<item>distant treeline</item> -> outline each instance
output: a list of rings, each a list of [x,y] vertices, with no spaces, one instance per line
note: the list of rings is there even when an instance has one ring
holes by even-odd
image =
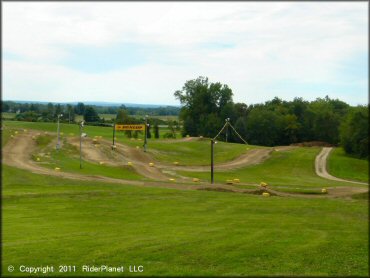
[[[46,104],[40,103],[20,103],[12,101],[2,101],[2,112],[7,112],[16,113],[15,120],[34,121],[42,121],[46,122],[55,121],[58,115],[63,114],[61,121],[74,123],[76,115],[80,115],[85,116],[86,113],[89,121],[96,122],[111,122],[111,120],[107,120],[96,118],[96,115],[101,114],[112,114],[116,115],[120,109],[124,109],[129,115],[169,116],[173,115],[177,116],[181,108],[172,106],[166,106],[153,108],[133,107],[125,107],[124,105],[118,106],[104,106],[86,105],[81,102],[75,105],[69,104],[58,104],[50,103]]]
[[[2,112],[16,113],[13,120],[19,121],[42,122],[56,122],[59,114],[59,122],[70,123],[76,123],[76,116],[80,116],[79,119],[83,119],[87,125],[106,126],[111,126],[115,123],[143,124],[145,122],[149,123],[148,138],[152,137],[152,127],[154,131],[153,138],[159,138],[159,125],[166,125],[168,130],[163,136],[166,138],[176,138],[176,132],[180,130],[180,125],[178,121],[169,119],[158,119],[151,116],[178,116],[180,109],[179,107],[168,106],[152,108],[134,107],[125,107],[125,105],[118,106],[104,106],[86,105],[81,102],[75,105],[69,104],[56,104],[50,103],[46,104],[40,103],[20,103],[12,101],[2,101]],[[137,137],[140,132],[134,132],[128,131],[124,133],[129,137]],[[113,117],[106,119],[98,115],[101,114],[111,114]],[[148,118],[144,119],[147,114]]]
[[[208,78],[200,77],[193,80],[187,81],[181,90],[175,92],[175,97],[180,100],[182,107],[179,119],[183,121],[183,135],[214,137],[225,123],[225,119],[229,118],[231,122],[241,136],[246,139],[248,143],[267,146],[286,145],[302,142],[318,141],[325,142],[335,145],[341,144],[347,153],[356,155],[360,157],[368,157],[368,142],[369,106],[361,106],[353,107],[344,102],[337,99],[331,99],[327,96],[323,98],[318,98],[314,101],[306,101],[301,98],[296,98],[292,101],[284,101],[276,97],[274,99],[261,104],[248,105],[244,103],[234,103],[232,97],[232,90],[226,85],[218,83],[209,83]],[[242,142],[232,130],[228,129],[228,140],[234,142]],[[226,133],[220,135],[220,140],[225,140]]]

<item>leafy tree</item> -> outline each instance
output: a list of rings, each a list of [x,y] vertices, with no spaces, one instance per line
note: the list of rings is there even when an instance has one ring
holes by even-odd
[[[84,116],[84,120],[89,123],[94,122],[98,122],[100,119],[97,113],[93,107],[91,106],[86,106],[85,109]]]
[[[126,123],[130,123],[128,122],[129,118],[127,111],[124,109],[120,108],[117,112],[116,119],[116,123],[122,123],[120,124]]]
[[[157,122],[155,122],[154,127],[154,136],[157,140],[159,137],[159,127]]]
[[[220,83],[209,83],[207,77],[199,77],[196,79],[187,81],[181,90],[176,91],[174,94],[177,99],[179,99],[182,106],[180,114],[180,119],[183,120],[183,135],[188,134],[192,136],[196,136],[201,135],[210,137],[215,135],[222,126],[224,120],[233,109],[232,94],[232,90],[227,85],[223,85]]]
[[[85,113],[85,107],[84,103],[79,102],[76,106],[75,109],[75,113],[78,115],[84,115]]]
[[[68,122],[70,123],[75,121],[75,112],[72,105],[71,104],[67,104],[67,110],[68,118]]]
[[[273,146],[277,144],[279,139],[281,136],[281,120],[277,112],[269,110],[262,108],[258,108],[252,110],[249,114],[246,124],[247,134],[247,141],[251,144],[270,146]]]
[[[369,120],[369,112],[368,107],[364,106],[358,106],[358,107],[351,109],[350,113],[347,115],[340,128],[340,135],[341,143],[346,153],[355,155],[359,157],[367,158],[369,155]]]

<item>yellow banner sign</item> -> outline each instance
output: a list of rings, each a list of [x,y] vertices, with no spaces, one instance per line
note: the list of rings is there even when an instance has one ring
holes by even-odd
[[[140,130],[144,131],[145,127],[145,125],[143,124],[138,124],[140,125],[134,124],[130,124],[126,125],[115,125],[115,130],[119,131],[132,130],[140,131]]]

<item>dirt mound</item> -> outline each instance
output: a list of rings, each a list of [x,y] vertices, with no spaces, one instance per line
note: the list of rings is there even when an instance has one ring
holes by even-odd
[[[333,147],[333,145],[326,142],[320,141],[310,141],[308,142],[304,142],[291,144],[291,146],[308,147]]]

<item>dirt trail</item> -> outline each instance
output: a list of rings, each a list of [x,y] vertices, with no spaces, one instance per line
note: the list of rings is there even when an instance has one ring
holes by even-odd
[[[342,179],[335,177],[331,175],[327,172],[327,159],[329,155],[333,148],[331,147],[324,147],[320,153],[316,156],[315,161],[315,170],[317,175],[323,178],[336,181],[353,183],[356,184],[368,185],[368,183],[354,181]]]
[[[170,178],[162,173],[161,170],[154,165],[153,167],[149,166],[149,163],[154,161],[140,149],[128,147],[124,145],[116,144],[120,146],[115,151],[111,151],[111,143],[108,141],[100,139],[94,144],[93,140],[89,138],[84,138],[83,146],[82,151],[85,159],[98,163],[102,162],[107,165],[118,166],[129,165],[126,163],[131,162],[133,167],[135,171],[147,178],[155,180],[167,180]],[[67,140],[71,144],[79,147],[79,140],[75,138],[71,138]]]
[[[211,184],[203,182],[199,183],[193,183],[182,181],[171,182],[159,180],[158,169],[149,166],[139,168],[143,171],[149,171],[145,174],[149,176],[153,175],[158,181],[136,181],[111,178],[103,176],[85,175],[74,173],[69,173],[46,168],[39,165],[31,159],[31,154],[36,150],[36,145],[32,137],[38,133],[35,132],[28,132],[16,136],[8,142],[2,151],[2,163],[39,174],[71,179],[86,181],[96,181],[147,187],[161,187],[185,190],[208,190],[233,192],[253,194],[260,194],[258,187],[255,189],[243,189],[235,187],[231,185],[219,184]],[[287,193],[276,191],[268,189],[274,195],[287,197],[320,198],[327,197],[332,198],[349,196],[356,193],[366,192],[367,188],[346,187],[328,188],[328,194],[319,196]],[[122,150],[118,150],[116,160],[112,164],[121,165],[125,157],[129,157],[139,165],[144,165],[152,159],[147,153],[122,145]],[[85,144],[86,154],[90,155],[91,159],[98,159],[106,158],[104,148],[109,147],[111,145],[103,141],[100,147],[86,147],[86,141]],[[156,169],[152,173],[150,169]],[[76,140],[72,139],[74,145]],[[162,174],[164,179],[166,176]]]
[[[156,175],[151,178],[164,179],[168,178],[158,169],[174,171],[178,170],[200,172],[207,172],[210,170],[210,166],[175,166],[162,163],[154,159],[153,156],[148,153],[143,152],[142,148],[136,149],[120,143],[116,143],[117,148],[115,152],[109,152],[115,154],[115,159],[111,154],[109,158],[107,155],[111,147],[111,142],[103,139],[99,140],[99,147],[94,147],[91,140],[85,139],[83,151],[88,159],[90,159],[95,162],[102,161],[115,165],[122,165],[122,160],[125,164],[130,160],[134,166],[139,164],[141,169],[136,169],[150,175]],[[216,164],[214,168],[217,170],[224,171],[257,164],[261,163],[269,157],[273,149],[253,149],[243,154],[233,160],[222,163]],[[79,143],[74,139],[69,142],[77,146]],[[280,151],[284,151],[292,148],[279,147]],[[155,167],[148,167],[149,163],[154,163]],[[193,140],[193,136],[185,139]]]
[[[233,160],[213,165],[215,170],[224,171],[231,170],[252,165],[255,165],[261,163],[267,159],[272,151],[271,149],[253,149],[243,154]],[[183,166],[163,165],[159,165],[159,167],[166,168],[172,170],[188,171],[197,172],[206,172],[210,171],[210,165],[204,166]]]

